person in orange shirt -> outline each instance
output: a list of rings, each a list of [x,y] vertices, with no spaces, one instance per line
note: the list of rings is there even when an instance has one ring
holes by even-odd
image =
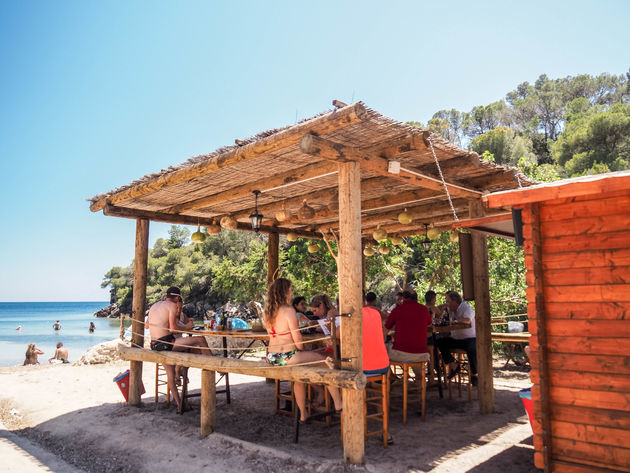
[[[383,336],[383,328],[381,315],[379,311],[373,307],[365,306],[362,310],[363,362],[363,371],[366,376],[371,376],[385,374],[389,371],[389,359]]]

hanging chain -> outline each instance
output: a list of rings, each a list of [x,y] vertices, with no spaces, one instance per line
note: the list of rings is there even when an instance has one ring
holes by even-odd
[[[435,162],[443,185],[454,217],[454,221],[460,221],[458,217],[449,192],[448,187],[446,183],[436,154],[434,148],[431,137],[429,135],[428,139]]]

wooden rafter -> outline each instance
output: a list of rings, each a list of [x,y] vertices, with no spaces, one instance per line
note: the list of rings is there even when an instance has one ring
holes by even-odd
[[[360,163],[361,169],[375,174],[389,177],[416,186],[437,191],[443,190],[444,186],[441,180],[410,170],[401,169],[399,173],[388,173],[388,160],[376,155],[368,155],[355,148],[350,147],[321,138],[312,134],[306,134],[300,142],[300,148],[303,152],[323,159],[327,159],[338,162],[355,161]],[[446,184],[452,196],[473,199],[481,198],[482,192],[447,182]]]
[[[120,207],[107,204],[103,210],[104,215],[135,219],[142,218],[152,221],[175,224],[192,225],[201,225],[206,226],[216,222],[216,218],[200,217],[183,215],[179,215]],[[262,225],[259,232],[266,233],[275,232],[279,234],[287,234],[292,232],[301,237],[316,239],[321,239],[320,233],[299,229],[293,229],[281,227],[268,226]],[[238,222],[237,230],[253,231],[248,223]]]
[[[188,211],[203,208],[250,195],[255,190],[259,190],[263,191],[291,183],[295,183],[320,176],[332,172],[336,172],[336,166],[332,163],[325,161],[311,164],[289,171],[276,174],[263,179],[247,183],[225,191],[169,207],[163,210],[166,213],[172,213],[177,214]]]
[[[162,175],[155,179],[135,185],[123,190],[101,198],[90,205],[90,210],[94,212],[101,210],[109,203],[115,205],[156,191],[168,186],[172,186],[238,163],[248,161],[269,152],[289,146],[297,144],[304,134],[308,132],[320,134],[327,134],[348,126],[362,121],[367,113],[366,109],[360,102],[337,110],[333,113],[317,117],[273,134],[267,137],[219,155],[211,159]]]

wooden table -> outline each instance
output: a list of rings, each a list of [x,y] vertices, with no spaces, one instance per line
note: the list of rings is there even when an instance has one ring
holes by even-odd
[[[506,367],[512,360],[516,366],[522,366],[523,364],[516,361],[514,354],[515,345],[529,343],[531,334],[527,332],[509,333],[491,332],[492,341],[504,342],[506,349],[508,358],[505,365]],[[525,364],[529,361],[527,356],[525,353]]]
[[[252,341],[244,349],[237,354],[236,358],[240,359],[243,355],[256,341],[260,341],[266,346],[269,340],[269,334],[265,331],[254,331],[250,329],[215,330],[204,330],[195,330],[196,334],[204,336],[218,337],[222,337],[223,355],[226,359],[228,357],[227,342],[227,338],[236,338],[249,339]],[[222,373],[216,383],[218,384],[225,377],[225,389],[220,391],[215,391],[218,393],[225,393],[227,405],[231,403],[231,398],[229,380],[229,373]]]

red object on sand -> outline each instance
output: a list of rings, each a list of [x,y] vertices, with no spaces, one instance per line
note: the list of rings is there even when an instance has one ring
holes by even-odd
[[[130,370],[126,370],[115,377],[112,381],[116,382],[120,390],[124,397],[126,402],[128,402],[129,388],[129,378]],[[143,383],[142,388],[141,394],[144,394],[146,392]]]
[[[533,402],[531,398],[531,388],[527,388],[529,389],[524,389],[519,392],[522,401],[524,406],[527,413],[530,424],[533,428],[532,422],[533,416],[532,410]]]

